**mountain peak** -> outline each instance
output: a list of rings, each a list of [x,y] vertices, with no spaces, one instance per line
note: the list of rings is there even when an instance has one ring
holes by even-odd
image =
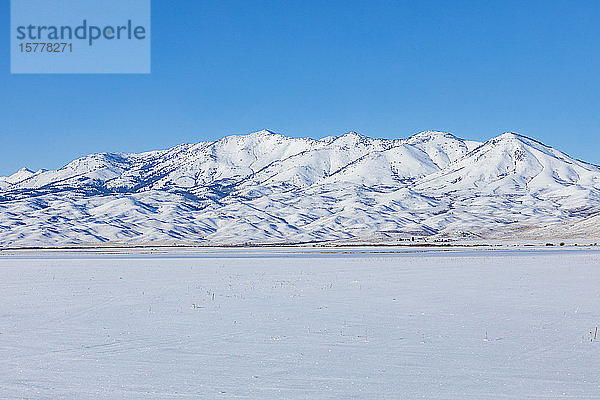
[[[492,144],[497,144],[503,142],[513,142],[517,141],[517,142],[538,148],[552,149],[551,147],[539,141],[518,133],[512,132],[505,132],[500,135],[496,137],[489,140],[488,142]]]
[[[217,142],[228,142],[230,141],[237,142],[239,141],[246,142],[250,139],[250,142],[267,140],[270,138],[288,138],[282,135],[266,129],[263,129],[258,131],[247,133],[234,134],[229,136],[226,136],[216,141]],[[201,144],[201,142],[197,144]]]
[[[266,129],[262,129],[264,130],[260,130],[252,133],[248,136],[267,136],[278,135],[278,134],[272,131]]]
[[[8,182],[14,184],[29,178],[35,174],[35,172],[34,172],[29,169],[24,167],[5,179]]]
[[[341,137],[353,137],[364,138],[367,137],[361,134],[355,131],[350,131],[340,136]]]
[[[509,132],[505,132],[498,136],[497,138],[506,139],[529,139],[527,137],[517,133],[508,131]]]
[[[449,139],[459,139],[451,133],[439,131],[429,130],[427,131],[423,131],[413,135],[408,138],[407,140],[415,142],[422,142],[429,141],[442,138]]]
[[[337,136],[334,140],[334,142],[339,143],[347,144],[354,143],[352,144],[364,143],[368,143],[373,140],[372,139],[368,137],[358,133],[354,131],[351,131],[339,136]]]

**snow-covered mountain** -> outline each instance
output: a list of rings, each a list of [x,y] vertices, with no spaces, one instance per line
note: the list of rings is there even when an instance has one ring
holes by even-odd
[[[523,232],[559,232],[569,235],[564,226],[575,226],[591,237],[600,237],[596,214],[600,214],[600,168],[574,159],[539,142],[514,133],[506,133],[483,143],[464,140],[447,133],[427,131],[399,140],[372,139],[353,132],[320,140],[291,138],[268,131],[260,131],[247,135],[226,137],[218,141],[179,145],[171,149],[138,154],[106,153],[82,157],[55,171],[22,169],[9,177],[0,177],[0,247],[39,246],[113,242],[133,244],[153,243],[247,244],[334,241],[394,242],[419,237],[437,240],[448,238],[487,239],[517,237]]]

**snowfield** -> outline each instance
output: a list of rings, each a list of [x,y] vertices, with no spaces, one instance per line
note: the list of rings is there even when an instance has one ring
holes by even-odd
[[[137,154],[112,153],[94,154],[75,160],[55,171],[31,171],[24,169],[8,177],[0,177],[0,248],[39,247],[111,243],[129,245],[148,244],[221,245],[313,243],[318,242],[353,243],[398,243],[417,237],[433,241],[446,240],[487,242],[498,239],[580,240],[600,242],[600,229],[594,221],[600,217],[600,168],[578,160],[534,140],[514,133],[506,133],[482,143],[462,139],[443,132],[423,132],[404,139],[372,139],[353,132],[323,139],[291,138],[268,131],[259,131],[249,135],[229,136],[216,141],[180,145],[170,149]]]
[[[600,332],[594,341],[594,331],[600,323],[600,250],[580,247],[559,249],[491,248],[472,249],[366,248],[322,249],[281,248],[177,250],[112,250],[81,252],[0,252],[0,399],[497,399],[600,399]]]

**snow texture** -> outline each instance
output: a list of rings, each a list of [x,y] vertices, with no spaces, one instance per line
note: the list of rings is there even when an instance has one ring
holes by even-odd
[[[253,250],[204,250],[200,253],[178,252],[161,253],[150,249],[138,252],[107,250],[104,254],[0,251],[0,399],[124,400],[203,399],[445,399],[600,399],[600,333],[594,333],[600,322],[600,297],[596,295],[600,272],[600,251],[587,249],[447,250],[350,249],[334,250],[263,249]]]

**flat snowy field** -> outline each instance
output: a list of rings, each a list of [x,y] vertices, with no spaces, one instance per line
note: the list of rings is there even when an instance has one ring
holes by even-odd
[[[588,249],[459,249],[431,250],[381,248],[377,249],[326,250],[271,249],[174,251],[170,252],[118,251],[114,254],[75,252],[70,253],[0,252],[0,399],[305,399],[600,399],[600,331],[595,342],[593,332],[600,323],[600,250]]]

